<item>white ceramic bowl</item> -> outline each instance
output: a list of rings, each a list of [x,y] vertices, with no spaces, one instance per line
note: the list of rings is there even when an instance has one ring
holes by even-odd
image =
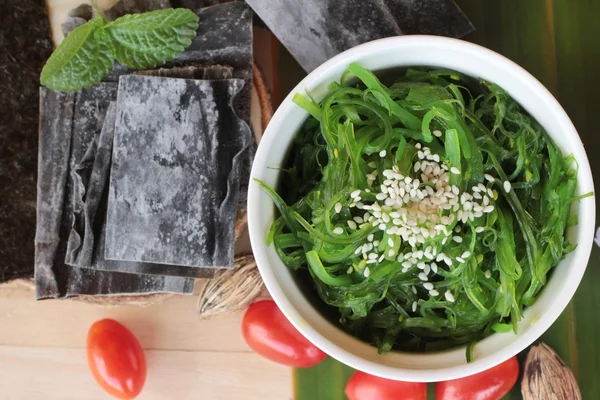
[[[413,353],[391,352],[379,355],[374,347],[355,338],[332,324],[317,311],[304,296],[289,270],[281,261],[273,248],[265,245],[265,236],[274,217],[275,208],[269,197],[251,180],[248,201],[249,232],[254,255],[264,281],[271,295],[282,311],[296,328],[312,342],[332,357],[356,369],[391,379],[426,382],[448,380],[473,374],[495,366],[523,350],[547,330],[563,311],[574,294],[583,275],[588,261],[593,239],[595,218],[595,201],[593,197],[583,199],[576,205],[580,223],[568,233],[570,239],[578,244],[576,250],[568,255],[556,268],[535,304],[526,309],[523,320],[519,324],[519,333],[494,334],[475,345],[474,362],[466,363],[464,347],[437,353]],[[593,191],[593,183],[589,163],[581,141],[569,117],[546,88],[521,67],[497,53],[471,43],[447,38],[426,36],[402,36],[374,41],[353,48],[327,61],[301,81],[281,104],[268,126],[257,151],[250,179],[259,179],[274,187],[277,183],[279,174],[276,168],[281,166],[292,139],[309,115],[304,110],[292,103],[292,95],[308,89],[319,101],[326,93],[328,84],[338,80],[350,62],[356,62],[368,69],[375,71],[396,67],[419,66],[443,67],[455,70],[499,84],[537,120],[541,123],[565,154],[574,154],[579,164],[577,194]]]

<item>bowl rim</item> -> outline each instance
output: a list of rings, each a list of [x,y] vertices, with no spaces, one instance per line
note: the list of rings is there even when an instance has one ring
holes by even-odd
[[[304,322],[300,313],[279,284],[266,252],[265,231],[260,227],[259,218],[263,206],[258,200],[259,189],[253,180],[262,177],[268,167],[266,163],[267,155],[276,139],[277,128],[282,124],[290,110],[293,95],[318,82],[330,70],[353,61],[357,58],[364,58],[385,48],[394,49],[398,47],[427,46],[433,49],[445,46],[464,53],[476,53],[492,62],[502,64],[506,68],[512,69],[531,89],[538,92],[565,126],[569,128],[570,139],[575,141],[573,146],[581,149],[585,159],[578,158],[578,186],[582,183],[593,191],[593,184],[589,162],[578,134],[567,114],[550,92],[532,75],[513,61],[487,48],[462,40],[443,37],[422,35],[412,35],[380,39],[356,46],[330,59],[310,73],[288,94],[276,111],[262,138],[257,150],[251,172],[248,196],[248,227],[250,239],[256,262],[266,286],[277,305],[291,322],[305,337],[332,357],[353,368],[386,378],[426,382],[459,378],[488,369],[519,353],[541,336],[557,319],[573,297],[586,269],[592,247],[595,218],[595,196],[582,200],[580,205],[589,217],[579,223],[577,231],[581,233],[573,261],[569,265],[574,265],[562,287],[561,296],[554,296],[551,307],[525,332],[516,336],[509,346],[472,362],[450,367],[408,369],[384,365],[367,360],[349,352],[332,341],[312,326]],[[434,353],[420,353],[424,359]]]

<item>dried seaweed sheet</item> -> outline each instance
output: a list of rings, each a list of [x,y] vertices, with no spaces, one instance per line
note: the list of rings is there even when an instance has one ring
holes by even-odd
[[[474,27],[463,12],[453,0],[384,0],[384,2],[396,20],[400,28],[404,34],[416,34],[446,36],[460,38],[474,31]]]
[[[347,0],[343,1],[333,0],[309,0],[300,2],[296,0],[280,0],[276,2],[269,0],[247,0],[247,2],[306,71],[311,71],[332,57],[352,47],[376,39],[410,33],[434,34],[460,36],[470,32],[473,27],[466,17],[452,0]]]
[[[135,74],[138,75],[166,77],[188,79],[220,80],[233,78],[233,67],[220,65],[211,65],[209,66],[191,66],[167,68],[161,68],[153,70],[148,70],[136,71]]]
[[[207,65],[214,64],[229,65],[233,67],[233,77],[244,80],[245,84],[239,96],[235,99],[234,106],[239,116],[250,126],[253,55],[252,39],[253,40],[252,28],[253,12],[244,2],[236,1],[223,4],[202,8],[196,11],[200,19],[198,34],[186,51],[177,57],[172,64],[177,65]],[[245,211],[250,171],[255,151],[256,143],[252,141],[244,157],[239,200],[239,208]]]
[[[215,269],[193,269],[182,266],[107,260],[105,259],[106,209],[113,144],[116,109],[116,102],[111,102],[106,114],[101,132],[98,138],[92,141],[82,160],[74,169],[75,175],[73,225],[69,237],[65,261],[69,265],[82,268],[90,268],[98,270],[199,278],[210,278],[214,276]]]
[[[81,160],[88,150],[102,124],[106,108],[115,94],[115,86],[98,85],[90,89],[84,89],[78,95],[61,93],[44,88],[40,88],[40,117],[37,220],[35,247],[35,267],[36,295],[38,299],[100,294],[104,295],[137,293],[142,294],[161,292],[193,293],[193,279],[107,272],[71,267],[64,263],[68,236],[73,224],[73,210],[74,186],[70,176],[73,167],[80,164]]]
[[[396,22],[380,0],[346,0],[342,2],[335,0],[312,0],[299,2],[295,0],[281,0],[274,2],[267,0],[247,0],[248,3],[307,72],[311,71],[330,58],[356,45],[380,38],[399,35],[402,33]]]
[[[245,83],[237,79],[217,81],[179,79],[129,75],[120,78],[107,218],[106,259],[199,267],[233,267],[234,233],[241,168],[240,162],[251,140],[251,133],[248,125],[236,115],[231,105]]]

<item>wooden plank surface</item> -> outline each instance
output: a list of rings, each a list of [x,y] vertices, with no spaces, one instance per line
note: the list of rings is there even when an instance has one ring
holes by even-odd
[[[97,319],[113,318],[123,323],[135,334],[146,351],[148,367],[148,378],[140,399],[267,400],[283,400],[292,398],[291,370],[263,359],[248,348],[240,333],[241,313],[202,322],[195,314],[196,296],[175,296],[149,307],[127,306],[108,308],[72,300],[51,300],[35,302],[33,291],[13,285],[0,286],[0,386],[3,399],[108,399],[107,395],[96,385],[88,371],[85,355],[85,341],[88,327]]]

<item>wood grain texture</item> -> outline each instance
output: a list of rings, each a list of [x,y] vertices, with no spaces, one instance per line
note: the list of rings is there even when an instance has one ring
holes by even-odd
[[[106,399],[107,395],[103,393],[93,381],[87,369],[84,346],[88,328],[96,320],[110,317],[118,320],[131,329],[145,349],[149,368],[147,383],[139,399],[266,400],[290,400],[292,387],[290,369],[264,360],[249,349],[240,334],[241,313],[201,322],[195,314],[195,297],[175,296],[162,303],[145,308],[126,306],[109,309],[75,301],[48,301],[36,303],[30,290],[13,285],[0,287],[0,384],[3,399]]]

